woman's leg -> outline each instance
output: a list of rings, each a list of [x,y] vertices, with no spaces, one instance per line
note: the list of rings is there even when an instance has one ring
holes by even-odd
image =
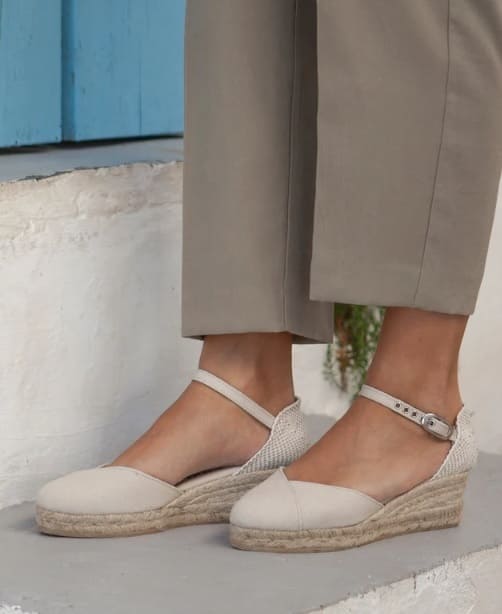
[[[473,311],[484,267],[502,162],[502,122],[498,100],[502,98],[502,8],[498,0],[469,1],[428,0],[418,3],[389,3],[383,0],[336,3],[319,0],[319,147],[311,287],[312,297],[350,303],[394,305],[387,310],[378,349],[366,383],[453,422],[461,406],[458,378],[458,354],[468,315]],[[450,446],[373,401],[359,396],[343,419],[313,449],[287,470],[291,478],[352,486],[385,501],[433,475]]]
[[[502,125],[499,101],[502,97],[502,6],[498,0],[424,0],[420,2],[389,2],[385,0],[353,0],[345,2],[318,1],[319,102],[317,179],[310,297],[347,303],[388,306],[380,341],[363,390],[344,417],[314,446],[284,471],[279,471],[242,498],[231,511],[231,540],[234,545],[247,549],[289,551],[336,550],[407,532],[458,525],[466,477],[476,458],[470,414],[462,411],[458,380],[458,354],[468,315],[473,312],[482,277],[502,164]]]
[[[381,501],[385,501],[405,492],[432,476],[438,469],[450,448],[450,442],[438,440],[413,423],[396,415],[378,403],[363,397],[357,397],[348,411],[328,433],[301,458],[287,469],[288,478],[351,487],[366,493]],[[466,316],[449,315],[406,308],[389,308],[386,313],[377,350],[366,379],[366,383],[424,410],[434,412],[453,424],[462,404],[458,378],[458,355],[467,320]]]
[[[458,354],[468,315],[473,311],[482,277],[502,164],[502,120],[498,101],[502,95],[502,7],[497,0],[470,1],[426,0],[417,4],[359,0],[337,4],[319,0],[319,152],[312,271],[312,296],[352,303],[393,305],[387,311],[378,347],[366,383],[453,422],[462,404],[458,382]],[[359,396],[343,419],[309,453],[287,470],[290,477],[353,486],[382,500],[393,497],[433,475],[450,447],[375,402]]]
[[[309,283],[315,183],[316,139],[316,0],[276,0],[189,0],[187,7],[186,55],[186,112],[183,214],[183,335],[205,339],[200,362],[201,371],[174,404],[157,421],[148,432],[115,460],[112,466],[72,474],[47,485],[39,495],[39,526],[44,532],[74,536],[125,535],[202,522],[226,521],[232,501],[274,469],[295,459],[307,449],[306,432],[298,401],[294,399],[291,369],[291,339],[329,341],[332,337],[332,305],[309,299]],[[117,523],[106,514],[118,512],[125,514]],[[150,480],[153,475],[167,483]]]
[[[436,312],[468,315],[474,311],[489,241],[502,162],[502,125],[500,107],[502,96],[502,3],[498,0],[422,0],[418,2],[389,2],[385,0],[353,0],[345,2],[319,1],[319,136],[319,141],[311,285],[311,298],[358,304],[414,307]]]
[[[184,336],[199,337],[211,334],[290,331],[297,340],[327,342],[332,338],[332,303],[310,300],[309,293],[317,146],[316,0],[190,0],[187,5],[186,62],[186,112],[183,211],[183,269],[182,328]]]
[[[279,0],[273,3],[268,0],[190,0],[187,4],[186,59],[186,107],[183,230],[183,335],[204,338],[200,367],[219,376],[274,413],[293,401],[291,366],[291,344],[293,338],[328,342],[332,337],[332,304],[309,300],[309,280],[315,183],[317,78],[316,69],[316,0]],[[174,484],[194,473],[214,467],[242,464],[262,445],[269,432],[212,390],[198,383],[191,383],[183,394],[135,444],[114,462],[118,465],[133,466]]]

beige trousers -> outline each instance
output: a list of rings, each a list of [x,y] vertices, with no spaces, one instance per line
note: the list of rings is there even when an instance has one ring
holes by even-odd
[[[485,262],[502,162],[502,0],[188,0],[186,39],[186,117],[184,182],[183,335],[196,337],[218,333],[291,331],[298,341],[329,341],[332,337],[332,302],[413,307],[446,313],[469,314],[474,310]]]

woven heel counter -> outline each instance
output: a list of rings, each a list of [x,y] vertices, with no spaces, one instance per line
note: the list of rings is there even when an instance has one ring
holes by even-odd
[[[294,448],[295,450],[292,457],[289,462],[292,462],[304,454],[308,450],[311,445],[310,440],[308,434],[306,417],[299,409],[297,413],[298,425],[294,432],[294,436],[295,442]]]
[[[478,451],[472,423],[472,414],[463,408],[457,418],[457,437],[441,467],[435,475],[434,479],[441,478],[470,471],[476,463],[478,455]]]
[[[281,412],[277,417],[272,427],[269,438],[262,448],[240,469],[238,473],[275,469],[279,467],[288,465],[304,453],[308,447],[308,441],[305,418],[299,407],[299,402]]]

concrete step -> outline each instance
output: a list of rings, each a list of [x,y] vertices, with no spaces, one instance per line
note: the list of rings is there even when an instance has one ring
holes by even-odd
[[[335,553],[291,555],[240,552],[228,546],[226,525],[215,525],[181,528],[158,534],[125,539],[83,540],[47,537],[38,534],[33,521],[33,504],[25,504],[0,511],[0,603],[20,606],[24,611],[42,614],[275,614],[309,613],[353,614],[499,614],[502,610],[502,456],[482,454],[468,484],[463,524],[457,528],[399,537],[351,550]]]

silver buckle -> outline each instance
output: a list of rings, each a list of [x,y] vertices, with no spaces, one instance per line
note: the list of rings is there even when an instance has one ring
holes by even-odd
[[[443,418],[434,413],[426,413],[421,417],[420,422],[423,429],[442,440],[448,440],[454,432],[454,427]]]

